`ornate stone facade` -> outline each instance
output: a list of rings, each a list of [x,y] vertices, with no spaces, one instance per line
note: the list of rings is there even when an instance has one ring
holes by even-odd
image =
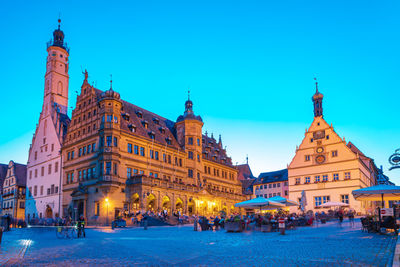
[[[166,209],[172,212],[180,209],[183,213],[204,215],[217,214],[223,209],[229,214],[235,210],[234,203],[244,200],[241,185],[237,178],[238,172],[223,148],[221,138],[217,141],[214,137],[202,134],[202,117],[194,115],[192,100],[186,101],[184,115],[178,117],[176,122],[164,118],[121,99],[119,94],[111,88],[104,92],[89,85],[87,71],[80,93],[77,97],[76,106],[72,113],[71,123],[62,150],[64,168],[63,183],[63,202],[64,214],[69,214],[73,217],[83,215],[91,223],[102,224],[125,212],[130,213],[139,210],[159,210]]]

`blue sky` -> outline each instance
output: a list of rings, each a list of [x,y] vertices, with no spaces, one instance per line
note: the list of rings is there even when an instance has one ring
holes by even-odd
[[[314,92],[314,76],[318,77],[320,90],[324,95],[324,116],[340,135],[351,141],[386,170],[389,166],[388,158],[399,146],[400,127],[398,114],[399,92],[400,2],[396,1],[128,1],[39,1],[6,1],[0,11],[0,55],[1,61],[0,70],[2,101],[0,121],[0,162],[6,163],[11,159],[25,164],[29,147],[42,104],[47,43],[57,25],[58,14],[61,13],[62,25],[70,49],[70,82],[69,86],[70,106],[75,106],[76,91],[80,89],[83,78],[81,70],[87,68],[90,80],[101,90],[109,88],[110,73],[113,75],[113,86],[123,99],[173,120],[183,113],[188,87],[190,87],[195,112],[203,117],[205,124],[203,129],[217,137],[220,133],[234,163],[244,163],[247,153],[254,174],[285,168],[291,159],[313,117],[311,97]],[[400,170],[387,172],[394,182],[400,183]]]

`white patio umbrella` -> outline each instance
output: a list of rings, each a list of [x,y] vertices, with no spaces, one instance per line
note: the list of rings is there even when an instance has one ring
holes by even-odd
[[[348,206],[350,205],[342,202],[327,202],[318,206],[321,207],[326,208],[331,207],[343,207]]]
[[[382,201],[382,205],[384,200],[384,199],[388,201],[390,200],[395,201],[399,201],[400,199],[400,186],[390,185],[375,185],[377,186],[367,187],[352,191],[352,193],[355,199],[358,200],[378,201]]]
[[[288,199],[280,196],[277,196],[273,197],[266,199],[272,201],[277,202],[283,204],[287,207],[292,206],[299,206],[299,203],[295,201],[291,200]]]
[[[281,203],[269,200],[263,197],[260,197],[256,198],[241,202],[234,205],[235,207],[248,208],[252,209],[259,208],[260,210],[260,212],[263,207],[267,207],[275,209],[278,208],[285,207],[285,205]]]

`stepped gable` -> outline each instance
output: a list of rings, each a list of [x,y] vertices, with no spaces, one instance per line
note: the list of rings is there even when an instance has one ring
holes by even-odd
[[[27,174],[27,165],[16,163],[14,163],[15,169],[15,176],[17,181],[17,185],[20,186],[26,186]]]
[[[203,141],[202,139],[202,144],[203,158],[217,163],[226,165],[232,167],[232,162],[231,158],[227,156],[226,149],[222,149],[222,143],[220,142],[217,143],[216,139],[213,136],[209,137],[207,135],[202,135]]]

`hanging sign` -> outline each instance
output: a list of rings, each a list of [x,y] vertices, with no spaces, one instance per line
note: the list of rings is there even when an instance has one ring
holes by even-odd
[[[381,214],[382,218],[384,216],[394,216],[394,209],[392,208],[382,208],[381,210]]]
[[[388,170],[397,169],[395,168],[400,168],[400,149],[397,149],[394,154],[392,154],[389,158],[389,163],[393,166]]]

